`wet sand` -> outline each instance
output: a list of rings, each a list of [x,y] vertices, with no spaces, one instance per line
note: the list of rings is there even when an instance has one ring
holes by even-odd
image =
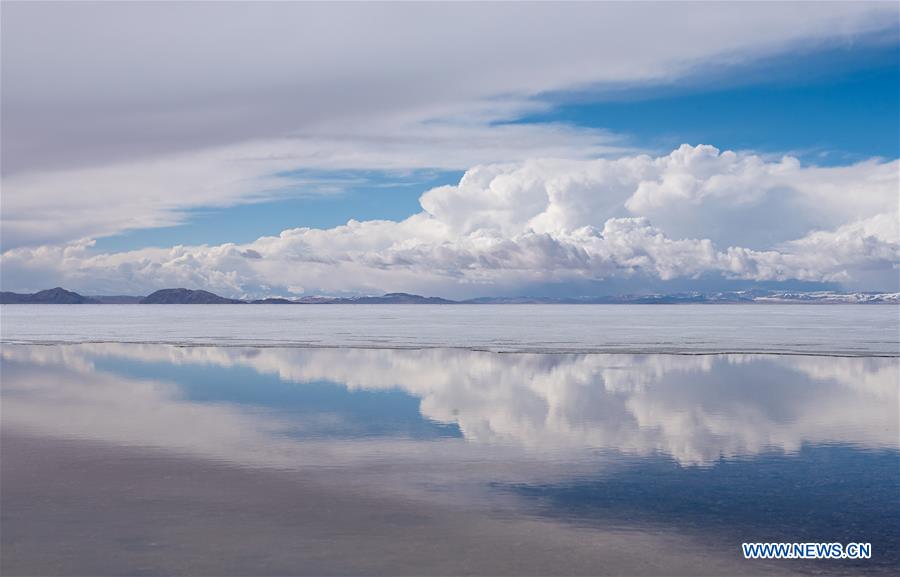
[[[609,531],[570,526],[506,511],[477,511],[393,495],[366,492],[336,475],[331,479],[289,471],[241,467],[219,462],[175,456],[158,450],[34,436],[2,430],[2,575],[414,575],[686,575],[789,574],[790,565],[744,561],[737,548],[724,552],[667,532]]]

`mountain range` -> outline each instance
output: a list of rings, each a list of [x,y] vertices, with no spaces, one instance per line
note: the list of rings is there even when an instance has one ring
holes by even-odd
[[[252,300],[233,299],[220,296],[208,291],[182,288],[158,290],[147,296],[111,295],[86,296],[58,287],[33,293],[0,292],[0,304],[288,304],[438,304],[442,305],[463,304],[678,304],[779,303],[840,304],[900,304],[900,293],[870,293],[866,292],[844,293],[828,291],[806,292],[767,291],[759,290],[707,293],[694,292],[690,293],[603,296],[568,298],[536,297],[486,297],[457,301],[436,297],[428,297],[406,293],[389,293],[379,296],[340,297],[308,296],[292,299],[277,297]]]

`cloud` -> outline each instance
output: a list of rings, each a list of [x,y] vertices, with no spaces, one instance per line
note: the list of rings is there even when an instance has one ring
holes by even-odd
[[[677,355],[505,355],[448,349],[410,350],[184,347],[105,343],[57,347],[4,347],[4,362],[12,366],[6,387],[17,394],[4,401],[10,426],[58,436],[96,439],[123,444],[151,445],[233,462],[279,466],[310,466],[324,458],[347,464],[365,459],[366,453],[349,441],[343,451],[317,453],[316,419],[304,415],[301,423],[282,413],[248,411],[232,404],[190,402],[173,383],[125,378],[95,369],[94,362],[106,358],[190,365],[245,367],[297,384],[332,382],[351,390],[402,391],[419,399],[419,411],[426,419],[458,426],[469,444],[455,452],[441,453],[443,459],[480,453],[514,460],[522,447],[538,462],[553,453],[555,469],[564,457],[590,452],[592,462],[598,449],[646,455],[664,453],[684,465],[701,465],[776,449],[794,453],[805,443],[851,443],[872,449],[898,448],[898,424],[896,419],[898,366],[894,359],[778,356],[754,355],[681,356]],[[377,445],[403,462],[432,460],[427,451],[397,438],[396,443]],[[311,436],[298,441],[283,433],[308,430]],[[61,412],[74,408],[83,419],[61,418]],[[184,423],[190,423],[192,434],[183,434]],[[749,390],[748,379],[759,385]]]
[[[324,132],[338,139],[344,128],[380,118],[387,124],[409,125],[428,118],[496,117],[510,99],[521,102],[546,92],[602,86],[671,81],[717,67],[728,67],[780,53],[876,38],[896,26],[897,7],[890,3],[667,4],[655,5],[588,4],[540,5],[277,3],[239,5],[195,3],[60,4],[5,2],[2,41],[4,174],[122,163],[132,159]]]
[[[481,294],[498,289],[516,290],[537,283],[638,278],[657,279],[701,279],[708,275],[756,281],[804,280],[897,290],[898,232],[898,162],[869,161],[839,168],[808,167],[789,157],[773,161],[750,153],[721,152],[711,146],[684,146],[663,157],[641,155],[589,160],[538,160],[477,166],[467,171],[457,185],[434,188],[421,196],[422,211],[402,221],[355,221],[330,229],[296,228],[245,244],[144,249],[119,253],[95,254],[89,240],[64,246],[22,247],[1,255],[6,286],[44,286],[50,282],[90,291],[141,292],[167,286],[201,287],[237,296],[290,291],[289,287],[303,287],[309,292],[412,290],[452,296]]]
[[[3,244],[6,249],[24,245],[59,244],[87,237],[96,238],[137,229],[174,225],[184,221],[188,210],[197,207],[220,207],[270,200],[277,197],[321,194],[316,184],[288,174],[305,169],[339,172],[349,170],[405,171],[418,168],[464,169],[485,159],[493,161],[519,160],[532,156],[590,157],[624,150],[608,132],[551,124],[513,125],[494,127],[476,123],[460,124],[438,119],[405,126],[358,126],[342,135],[328,134],[260,141],[110,165],[7,176],[3,180]]]
[[[852,222],[831,231],[814,231],[799,239],[783,243],[778,250],[762,251],[751,251],[743,248],[729,247],[725,257],[730,263],[730,272],[744,278],[764,278],[778,280],[792,279],[843,282],[851,281],[864,286],[866,282],[878,284],[880,278],[897,283],[897,271],[900,258],[900,222],[895,210]]]
[[[310,194],[311,187],[285,175],[296,170],[407,170],[421,168],[467,169],[474,166],[548,157],[583,159],[628,153],[622,138],[600,131],[555,124],[517,124],[509,122],[550,106],[548,94],[570,90],[592,90],[674,82],[786,52],[851,42],[873,42],[893,30],[898,8],[889,3],[607,5],[603,4],[540,5],[408,4],[396,5],[289,3],[235,5],[195,3],[6,3],[2,12],[3,247],[54,245],[183,222],[191,208],[231,206],[286,195]],[[672,181],[642,192],[633,203],[662,211]],[[653,222],[678,238],[695,234],[674,230],[654,217]]]

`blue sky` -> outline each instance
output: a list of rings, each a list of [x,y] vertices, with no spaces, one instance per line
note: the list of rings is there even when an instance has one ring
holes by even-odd
[[[871,157],[900,158],[900,54],[894,41],[873,45],[861,44],[783,57],[706,78],[698,78],[684,84],[638,87],[626,91],[566,92],[541,96],[552,105],[548,110],[516,119],[509,123],[540,123],[555,122],[613,131],[632,147],[654,153],[665,153],[684,143],[711,143],[722,149],[749,150],[772,155],[792,154],[807,163],[826,166],[854,163]],[[402,219],[421,210],[418,200],[422,193],[435,186],[458,183],[463,171],[426,170],[403,173],[366,170],[325,172],[299,171],[290,175],[302,182],[284,191],[290,198],[224,208],[203,207],[190,211],[186,222],[176,226],[137,230],[98,239],[97,250],[127,250],[150,246],[246,242],[293,227],[328,228],[344,224],[349,220]]]
[[[0,267],[4,289],[32,290],[58,284],[87,292],[143,293],[168,286],[204,288],[235,296],[408,291],[454,297],[654,290],[667,286],[708,291],[725,286],[839,287],[849,290],[900,290],[896,265],[900,249],[897,197],[900,135],[900,9],[892,2],[455,4],[64,4],[8,2],[3,10],[3,198]]]
[[[176,244],[216,244],[226,242],[249,242],[261,236],[276,234],[287,228],[302,227],[328,228],[344,224],[351,218],[360,220],[403,219],[420,210],[418,200],[423,192],[433,187],[457,182],[462,175],[462,171],[417,171],[411,174],[373,171],[345,171],[311,174],[304,170],[289,175],[303,182],[282,191],[290,198],[223,208],[199,208],[192,211],[187,222],[176,226],[136,230],[99,239],[96,245],[96,250],[127,250],[150,246],[168,246]],[[310,179],[320,181],[320,184],[306,184]]]
[[[575,101],[568,95],[559,95],[560,104],[547,113],[532,117],[532,121],[564,121],[586,126],[601,127],[628,135],[640,146],[659,151],[672,149],[682,143],[713,143],[720,148],[778,154],[790,153],[814,164],[846,164],[874,156],[896,159],[900,152],[900,55],[895,43],[876,46],[854,46],[770,62],[761,70],[759,64],[748,68],[746,81],[740,76],[716,80],[712,86],[660,87],[637,90],[610,100],[593,100],[588,94]],[[763,72],[773,68],[777,71],[768,76]]]

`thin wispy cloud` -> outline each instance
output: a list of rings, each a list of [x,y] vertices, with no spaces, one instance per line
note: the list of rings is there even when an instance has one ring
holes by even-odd
[[[838,168],[804,167],[793,157],[772,162],[753,155],[721,152],[711,146],[683,147],[663,157],[628,156],[610,160],[538,160],[517,164],[484,165],[467,171],[457,185],[434,188],[421,197],[422,211],[402,221],[355,221],[330,229],[296,228],[246,244],[143,249],[113,254],[91,254],[89,241],[56,247],[10,249],[2,255],[5,274],[20,278],[64,278],[69,287],[101,286],[116,292],[171,286],[202,286],[233,295],[311,292],[409,290],[468,297],[500,288],[515,290],[535,283],[638,278],[666,280],[713,275],[745,280],[839,282],[889,288],[895,283],[900,232],[897,220],[898,162],[870,162]]]
[[[534,283],[642,277],[659,279],[717,277],[753,280],[835,282],[874,290],[896,285],[897,227],[897,166],[892,157],[829,169],[743,152],[718,152],[707,146],[645,152],[627,134],[572,121],[520,122],[524,116],[552,109],[561,93],[686,82],[776,56],[837,46],[896,43],[898,8],[892,3],[445,4],[179,3],[5,3],[2,8],[3,286],[13,290],[62,284],[83,290],[141,292],[172,284],[209,288],[236,295],[274,292],[420,290],[444,295],[520,289]],[[125,232],[188,223],[193,211],[270,201],[301,194],[291,171],[411,171],[423,169],[466,171],[462,182],[422,193],[422,212],[399,221],[371,221],[363,214],[346,214],[351,223],[334,229],[278,229],[252,243],[151,248],[102,255],[91,248],[94,240]],[[246,250],[262,256],[249,262]]]

